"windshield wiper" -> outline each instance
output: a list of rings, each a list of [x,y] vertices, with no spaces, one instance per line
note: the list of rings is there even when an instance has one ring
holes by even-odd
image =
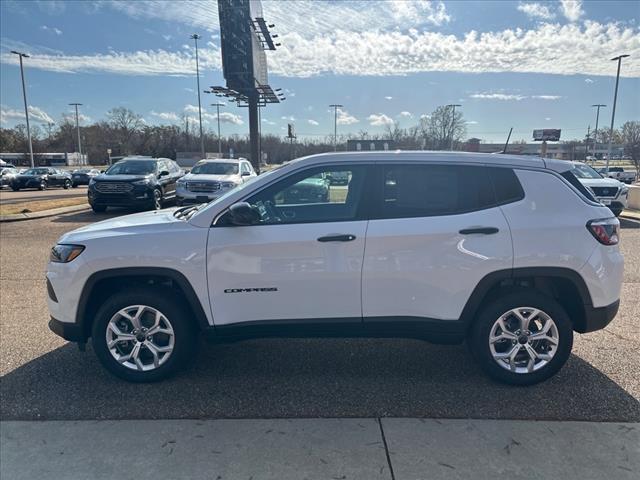
[[[198,204],[200,205],[195,205],[183,207],[179,209],[174,212],[174,218],[184,219],[188,220],[194,214],[202,207],[207,204]]]

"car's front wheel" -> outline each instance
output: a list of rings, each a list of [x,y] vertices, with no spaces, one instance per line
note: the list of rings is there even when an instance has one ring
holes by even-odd
[[[103,205],[91,205],[92,209],[94,212],[95,213],[102,213],[106,211],[107,207]]]
[[[524,291],[508,294],[492,302],[480,313],[473,326],[469,341],[469,345],[474,356],[483,370],[494,379],[505,383],[517,385],[531,385],[545,380],[556,374],[566,362],[571,352],[573,343],[573,329],[570,319],[560,304],[552,298],[537,292]]]
[[[162,192],[158,189],[154,189],[153,194],[153,200],[152,207],[154,210],[158,210],[162,209],[163,205],[163,203]]]
[[[38,188],[40,190],[46,190],[47,188],[47,182],[44,180],[42,180]]]
[[[71,186],[71,182],[69,180],[65,180],[63,186],[64,189],[69,189]]]
[[[150,382],[165,379],[184,366],[194,353],[196,342],[195,332],[182,301],[170,290],[159,287],[154,289],[140,288],[118,293],[106,301],[98,311],[92,329],[92,343],[97,356],[105,368],[113,374],[128,381],[137,382]]]

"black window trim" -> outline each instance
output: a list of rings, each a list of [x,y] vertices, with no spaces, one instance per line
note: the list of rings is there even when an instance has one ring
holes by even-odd
[[[211,227],[219,228],[228,227],[238,228],[251,227],[280,226],[284,226],[300,224],[313,224],[336,223],[363,221],[369,220],[373,199],[376,195],[367,195],[367,192],[372,191],[374,186],[373,180],[377,169],[377,165],[373,163],[355,162],[347,162],[343,163],[333,162],[329,162],[331,163],[311,165],[288,173],[249,193],[234,203],[245,202],[251,197],[293,176],[299,175],[311,170],[320,170],[330,168],[346,168],[363,167],[365,175],[364,184],[362,189],[360,202],[355,217],[350,219],[323,220],[321,221],[298,221],[278,223],[243,225],[219,224],[220,220],[227,215],[231,204],[214,217]]]
[[[487,210],[520,201],[524,199],[526,195],[521,184],[522,197],[506,201],[498,202],[494,182],[487,171],[487,178],[491,183],[491,187],[494,197],[494,202],[481,208],[476,208],[459,211],[452,213],[441,213],[425,215],[418,215],[391,217],[381,215],[384,198],[384,169],[388,166],[408,165],[443,166],[457,166],[483,168],[504,168],[509,169],[515,172],[516,166],[485,163],[455,162],[451,161],[445,162],[396,161],[381,161],[376,164],[376,177],[374,193],[370,208],[370,216],[369,220],[396,220],[412,218],[425,218],[461,215],[481,211]]]

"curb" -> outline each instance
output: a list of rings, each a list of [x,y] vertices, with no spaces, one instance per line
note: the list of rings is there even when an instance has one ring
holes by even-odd
[[[624,218],[630,220],[640,221],[640,210],[630,209],[625,209],[620,215],[621,218]]]
[[[20,221],[43,218],[62,214],[76,212],[90,209],[87,203],[81,205],[76,205],[40,211],[38,212],[23,213],[7,215],[0,215],[0,223]]]

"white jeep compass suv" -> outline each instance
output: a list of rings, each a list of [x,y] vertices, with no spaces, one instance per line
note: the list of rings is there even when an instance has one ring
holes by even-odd
[[[571,353],[574,331],[584,333],[606,327],[618,310],[624,262],[618,248],[619,222],[573,175],[570,162],[529,157],[450,152],[356,152],[316,155],[296,160],[243,184],[208,204],[124,216],[86,226],[62,236],[52,250],[46,278],[52,331],[83,346],[90,337],[97,357],[110,372],[129,381],[151,381],[168,377],[192,357],[198,331],[219,342],[273,336],[410,337],[445,343],[467,342],[479,366],[494,379],[513,384],[534,384],[558,372]],[[328,184],[328,195],[306,195],[310,178],[348,177],[346,185]]]

